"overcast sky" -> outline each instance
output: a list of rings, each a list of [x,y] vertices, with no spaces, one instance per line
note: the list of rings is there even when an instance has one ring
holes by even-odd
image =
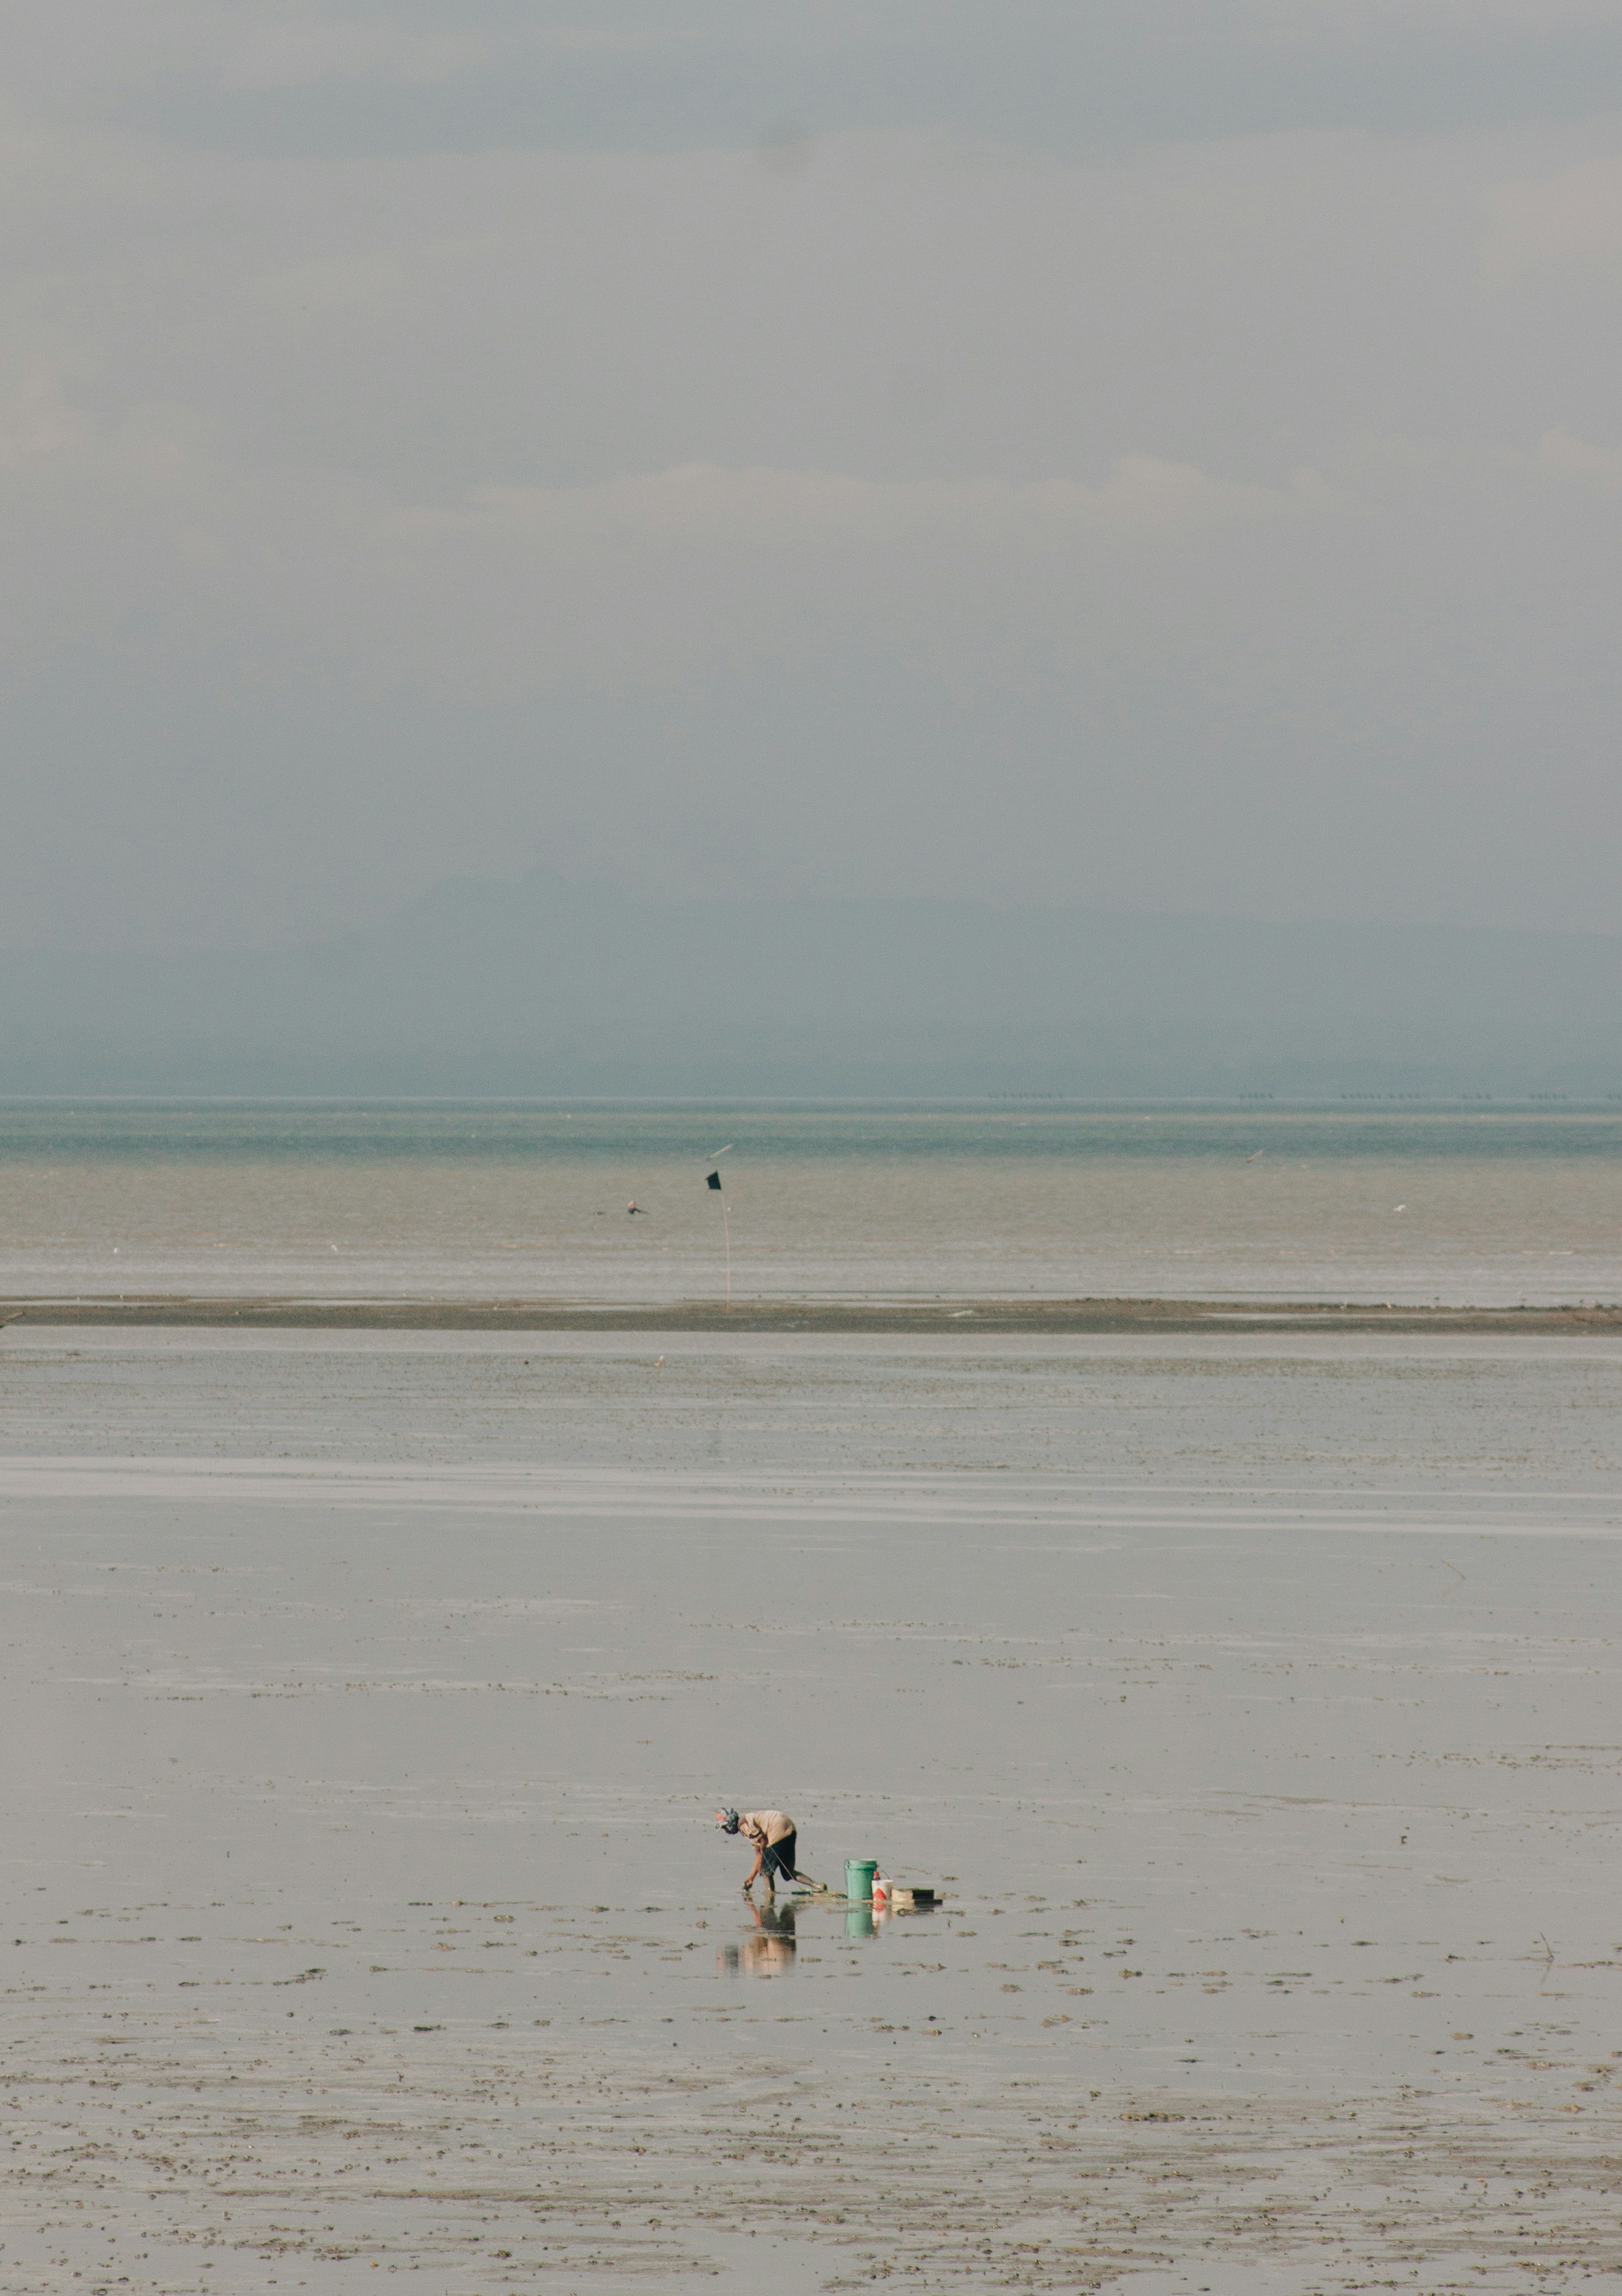
[[[661,891],[968,893],[1138,910],[1622,928],[1622,0],[25,0],[10,11],[0,114],[0,652],[6,783],[0,939],[16,947],[291,939],[374,915],[442,875],[552,866]]]

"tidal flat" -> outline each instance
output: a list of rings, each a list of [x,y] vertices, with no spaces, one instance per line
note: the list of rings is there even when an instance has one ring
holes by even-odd
[[[455,2296],[738,2285],[1204,2292],[1574,2288],[1622,2270],[1622,1927],[1616,1887],[1622,1750],[1614,1582],[1622,1506],[1622,1345],[1610,1337],[1257,1332],[1071,1336],[12,1328],[0,1334],[6,2033],[2,2284],[19,2292],[375,2289],[390,2271]],[[944,1891],[938,1911],[879,1921],[833,1898],[743,1902],[743,1856],[711,1824],[720,1802],[792,1811],[804,1868],[836,1884],[852,1855]]]

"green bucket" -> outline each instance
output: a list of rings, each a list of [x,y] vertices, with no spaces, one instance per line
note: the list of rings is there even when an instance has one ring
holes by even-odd
[[[872,1895],[872,1886],[877,1869],[877,1860],[846,1859],[847,1898],[853,1901],[870,1901]]]

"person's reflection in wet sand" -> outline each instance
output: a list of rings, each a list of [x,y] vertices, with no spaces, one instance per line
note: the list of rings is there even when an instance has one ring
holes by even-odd
[[[717,1956],[717,1969],[729,1973],[765,1977],[781,1976],[791,1971],[796,1948],[795,1930],[796,1907],[791,1905],[757,1907],[751,1901],[749,1907],[757,1931],[741,1943],[726,1946]]]

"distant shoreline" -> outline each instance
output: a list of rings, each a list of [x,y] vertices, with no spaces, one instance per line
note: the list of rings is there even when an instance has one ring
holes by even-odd
[[[271,1296],[208,1298],[156,1295],[134,1298],[58,1298],[0,1300],[0,1326],[195,1327],[349,1331],[747,1332],[972,1336],[986,1335],[1186,1334],[1290,1328],[1353,1332],[1583,1334],[1622,1333],[1622,1305],[1498,1308],[1151,1298],[1017,1300],[981,1298],[921,1301],[741,1300],[730,1309],[714,1300],[641,1304],[417,1299],[334,1301]]]

